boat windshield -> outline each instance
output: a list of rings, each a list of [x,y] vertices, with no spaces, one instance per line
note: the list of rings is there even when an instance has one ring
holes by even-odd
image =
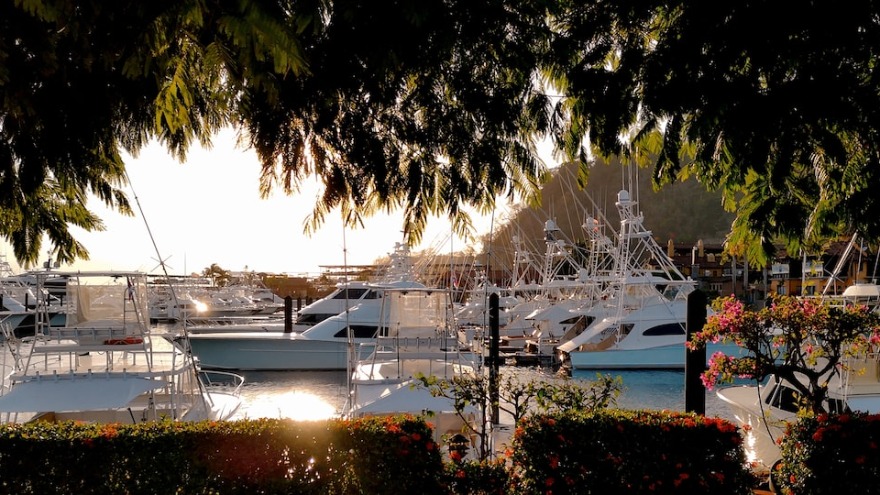
[[[366,288],[342,288],[333,297],[333,299],[347,299],[352,300],[359,299],[369,290]]]

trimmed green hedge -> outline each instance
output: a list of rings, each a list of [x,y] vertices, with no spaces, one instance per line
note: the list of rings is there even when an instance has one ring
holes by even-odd
[[[589,414],[574,413],[526,418],[518,427],[512,451],[518,494],[612,494],[679,493],[720,495],[727,494],[750,494],[756,483],[748,469],[738,428],[722,419],[687,414],[646,411],[605,411]]]
[[[226,494],[429,493],[439,493],[443,466],[438,448],[431,439],[431,428],[423,421],[412,417],[366,419],[357,421],[297,422],[282,420],[251,420],[234,422],[174,423],[168,422],[131,425],[56,424],[40,423],[0,427],[0,492],[12,494]]]
[[[503,458],[484,462],[444,462],[440,449],[432,439],[432,426],[423,419],[404,416],[372,418],[354,421],[296,422],[285,420],[250,420],[214,423],[151,423],[136,425],[53,424],[45,423],[0,427],[0,493],[33,494],[382,494],[386,493],[457,494],[675,493],[750,494],[754,482],[747,469],[737,428],[724,420],[675,413],[614,411],[591,414],[559,414],[526,418],[518,428],[511,447]]]

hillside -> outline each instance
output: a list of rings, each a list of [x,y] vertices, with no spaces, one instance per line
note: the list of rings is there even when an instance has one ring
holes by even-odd
[[[582,226],[588,215],[594,218],[606,217],[602,227],[609,231],[619,231],[619,219],[615,206],[618,192],[624,188],[624,166],[597,162],[591,169],[586,189],[581,191],[576,183],[577,163],[567,163],[554,171],[553,177],[542,189],[542,198],[540,207],[520,207],[496,229],[491,242],[484,242],[491,254],[489,258],[496,269],[511,267],[513,258],[513,236],[518,236],[532,253],[544,253],[544,223],[550,219],[554,220],[565,238],[571,242],[582,242],[585,237]],[[656,192],[652,188],[649,169],[638,170],[638,189],[629,193],[637,200],[644,217],[644,225],[652,231],[657,242],[664,246],[671,239],[677,243],[696,243],[698,239],[708,243],[721,243],[729,230],[734,214],[723,211],[719,193],[707,192],[704,187],[693,179],[669,185]]]

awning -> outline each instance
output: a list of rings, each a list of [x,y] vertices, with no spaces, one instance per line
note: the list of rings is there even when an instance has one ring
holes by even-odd
[[[91,376],[61,377],[48,376],[15,384],[11,391],[0,397],[0,412],[60,412],[117,409],[125,406],[142,393],[165,386],[165,382],[141,377],[114,375],[89,375]]]

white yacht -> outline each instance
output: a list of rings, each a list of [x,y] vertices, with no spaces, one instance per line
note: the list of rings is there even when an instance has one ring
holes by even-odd
[[[415,282],[401,282],[382,285],[370,285],[367,293],[372,295],[360,299],[360,303],[299,332],[270,331],[262,332],[199,332],[187,336],[186,341],[204,369],[250,370],[347,370],[349,353],[352,346],[375,341],[376,337],[384,335],[389,324],[386,299],[388,294],[403,292],[431,292],[435,291]]]
[[[350,379],[351,393],[343,413],[348,418],[407,413],[417,415],[428,414],[434,425],[435,441],[439,444],[443,439],[469,432],[466,421],[476,423],[478,410],[473,406],[458,412],[453,398],[433,396],[428,389],[420,385],[420,377],[448,380],[463,376],[477,376],[481,371],[481,355],[462,347],[450,322],[448,295],[443,291],[395,291],[388,294],[386,307],[391,323],[379,338],[357,345]]]
[[[301,309],[287,330],[284,321],[246,323],[241,325],[216,325],[187,328],[186,341],[202,367],[207,369],[260,370],[346,370],[349,344],[371,341],[381,334],[377,329],[386,327],[384,309],[386,293],[401,290],[428,290],[425,285],[417,281],[413,273],[409,250],[403,243],[396,243],[390,257],[390,261],[384,273],[375,282],[350,281],[339,284],[333,293]]]
[[[202,373],[189,354],[163,335],[150,333],[145,274],[138,272],[73,272],[64,274],[67,281],[64,302],[69,306],[67,324],[61,327],[40,325],[33,336],[18,338],[7,324],[2,327],[14,361],[12,373],[4,378],[0,403],[0,416],[8,422],[73,420],[95,422],[132,423],[164,419],[179,420],[230,419],[240,404],[239,390],[243,380],[240,376],[226,373]],[[39,300],[37,311],[45,311],[45,301]],[[223,382],[223,387],[215,387],[219,380]],[[37,275],[40,285],[44,277]]]
[[[757,463],[768,470],[782,457],[777,441],[784,433],[786,423],[796,419],[799,408],[799,394],[791,384],[772,376],[765,384],[758,386],[732,386],[718,389],[716,395],[729,406],[735,418],[745,429],[746,451],[750,461]],[[872,414],[880,414],[880,354],[873,353],[864,357],[846,359],[840,373],[833,373],[828,378],[828,390],[823,409],[830,413],[840,413],[848,411],[859,411]]]
[[[646,230],[636,202],[626,190],[620,190],[616,204],[621,219],[613,273],[603,294],[592,306],[585,306],[586,310],[572,311],[567,317],[570,322],[577,313],[589,316],[592,321],[576,332],[568,331],[557,347],[560,360],[566,361],[575,369],[664,368],[684,368],[686,355],[686,325],[688,296],[696,284],[683,276],[666,253],[657,244],[650,231]]]

